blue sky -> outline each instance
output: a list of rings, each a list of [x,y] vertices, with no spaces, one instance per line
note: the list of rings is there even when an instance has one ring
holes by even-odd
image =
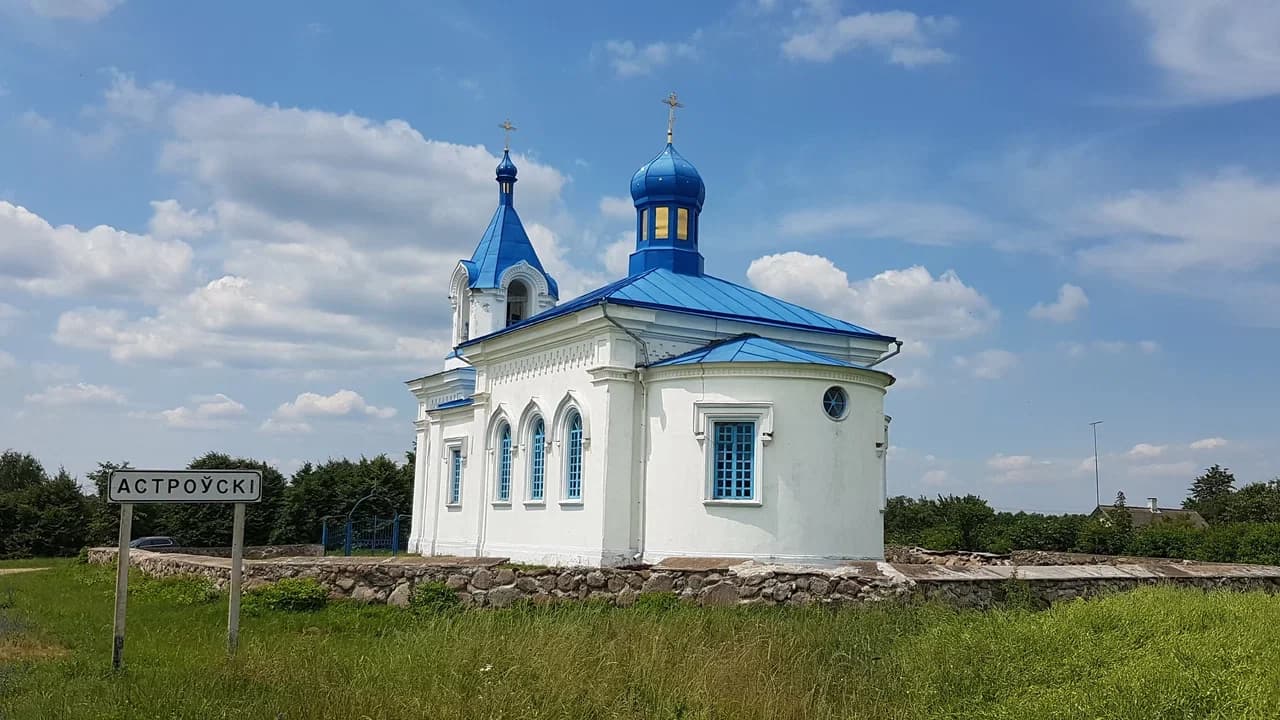
[[[907,340],[905,353],[885,366],[900,378],[886,402],[893,419],[890,492],[913,494],[979,492],[1000,508],[1087,511],[1094,498],[1089,421],[1099,419],[1103,494],[1178,501],[1198,469],[1218,461],[1249,482],[1280,475],[1274,454],[1280,317],[1280,7],[1271,2],[1170,0],[1071,3],[809,2],[526,4],[470,3],[167,3],[112,0],[0,0],[0,442],[82,475],[107,458],[154,466],[178,464],[211,448],[271,459],[289,473],[302,461],[409,449],[413,404],[401,381],[436,369],[447,339],[447,275],[482,235],[496,197],[492,177],[506,116],[516,123],[517,207],[565,298],[621,276],[633,221],[626,190],[631,173],[662,147],[667,91],[681,94],[676,143],[708,183],[701,244],[709,271]]]

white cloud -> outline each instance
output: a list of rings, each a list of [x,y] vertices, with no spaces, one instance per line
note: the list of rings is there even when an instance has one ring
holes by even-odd
[[[825,257],[794,252],[759,257],[750,264],[746,274],[753,286],[767,293],[828,312],[890,335],[927,340],[969,337],[987,330],[997,322],[1000,313],[979,292],[961,281],[957,274],[949,270],[935,278],[926,268],[919,266],[882,272],[871,278],[850,283],[847,274]]]
[[[260,427],[261,431],[274,434],[305,434],[313,432],[313,428],[309,423],[294,421],[286,421],[275,418],[269,418],[264,421]]]
[[[843,205],[794,211],[784,215],[779,224],[782,233],[789,236],[818,236],[833,235],[850,236],[849,240],[879,239],[898,240],[922,245],[939,246],[974,241],[991,241],[998,232],[994,225],[967,209],[949,204],[908,202],[876,202]]]
[[[181,241],[159,241],[147,235],[139,235],[102,225],[84,231],[68,224],[56,227],[25,208],[0,200],[0,287],[15,287],[35,294],[64,296],[97,293],[124,295],[147,295],[172,289],[187,276],[192,260],[192,249]]]
[[[52,121],[43,115],[33,110],[27,110],[20,115],[18,121],[21,126],[30,131],[40,134],[46,133],[54,129],[55,125]]]
[[[0,349],[0,371],[12,369],[17,366],[17,362],[13,355]]]
[[[1131,5],[1150,27],[1148,50],[1151,62],[1165,73],[1167,92],[1173,100],[1186,102],[1229,101],[1280,94],[1280,56],[1275,39],[1280,36],[1280,5],[1270,0],[1131,0]]]
[[[103,93],[103,110],[109,114],[142,124],[154,123],[167,110],[175,95],[175,88],[171,83],[155,82],[145,86],[139,86],[134,77],[115,68],[109,68],[108,72],[112,79],[110,86]]]
[[[24,400],[27,404],[48,407],[83,406],[92,405],[117,405],[125,403],[125,395],[113,387],[82,383],[66,384],[48,387],[44,391],[27,395]]]
[[[986,460],[986,468],[995,475],[989,479],[998,484],[1027,483],[1042,483],[1052,481],[1059,472],[1053,460],[1038,460],[1028,455],[1007,455],[998,453]]]
[[[115,72],[99,115],[150,123],[166,140],[160,163],[208,205],[187,207],[172,199],[155,201],[148,235],[123,234],[137,249],[138,264],[104,274],[132,291],[149,287],[143,306],[112,307],[100,298],[62,313],[54,339],[67,346],[103,350],[117,360],[304,370],[356,363],[390,365],[417,373],[448,352],[449,308],[441,290],[458,258],[468,257],[494,209],[494,156],[484,149],[427,139],[402,120],[379,122],[357,116],[263,105],[239,96],[190,94],[163,83],[142,84]],[[559,278],[563,295],[602,275],[573,268],[568,259],[578,257],[539,218],[558,217],[565,176],[551,167],[517,156],[521,176],[516,201],[536,247],[557,257],[542,260]],[[0,223],[0,287],[7,283],[66,293],[96,277],[96,273],[54,273],[60,264],[34,252],[50,243],[5,233]],[[182,263],[159,263],[148,257],[180,249]],[[198,261],[184,242],[199,238],[201,251]],[[113,251],[106,256],[119,265],[132,253]]]
[[[53,339],[65,346],[106,350],[117,361],[161,360],[203,366],[252,366],[334,361],[426,362],[432,355],[442,357],[447,350],[444,343],[402,337],[356,314],[329,312],[308,306],[289,286],[259,285],[243,277],[225,276],[199,288],[180,300],[163,306],[157,315],[133,320],[122,311],[87,308],[65,312],[59,318]]]
[[[920,368],[913,368],[908,372],[901,374],[895,374],[895,381],[893,386],[895,390],[916,389],[927,387],[930,383],[929,379]]]
[[[606,246],[603,254],[605,270],[612,276],[621,278],[627,274],[630,256],[635,248],[635,242],[630,233],[611,243]]]
[[[599,210],[602,216],[610,219],[629,220],[634,220],[636,213],[632,200],[623,197],[609,196],[605,196],[600,199],[599,206]]]
[[[1063,284],[1059,290],[1056,301],[1050,304],[1038,303],[1029,310],[1029,316],[1035,319],[1048,320],[1059,323],[1065,323],[1075,320],[1080,311],[1086,308],[1089,302],[1085,293],[1080,287],[1070,284]]]
[[[953,57],[937,45],[937,40],[955,29],[958,23],[951,17],[920,16],[907,11],[866,12],[843,16],[830,4],[814,3],[814,12],[805,14],[800,26],[788,34],[781,47],[783,55],[792,60],[829,62],[839,55],[859,49],[868,49],[880,53],[888,62],[910,68],[925,65],[949,62]]]
[[[618,77],[622,78],[647,75],[678,58],[692,59],[697,57],[696,44],[700,38],[700,32],[696,32],[688,41],[676,42],[659,41],[639,46],[629,40],[609,40],[604,45],[604,50],[610,65]]]
[[[43,17],[58,19],[69,19],[83,21],[93,21],[102,18],[119,6],[123,4],[124,0],[25,0],[28,6],[32,12]]]
[[[922,476],[920,481],[922,485],[933,487],[943,486],[947,484],[949,478],[946,470],[938,469],[933,469],[925,472]]]
[[[153,214],[148,227],[152,236],[161,239],[191,239],[200,237],[212,231],[216,226],[216,219],[206,214],[202,214],[195,210],[184,209],[177,200],[170,199],[161,201],[152,201]]]
[[[1186,180],[1176,188],[1158,191],[1137,190],[1099,204],[1093,212],[1094,232],[1107,241],[1080,251],[1079,258],[1086,264],[1122,277],[1163,276],[1184,272],[1203,273],[1208,270],[1247,271],[1280,261],[1280,235],[1274,231],[1280,224],[1280,183],[1263,180],[1238,171],[1224,171],[1216,176]]]
[[[1130,458],[1136,459],[1157,457],[1164,453],[1168,446],[1162,445],[1154,445],[1146,443],[1137,443],[1125,454]]]
[[[1019,361],[1016,354],[1002,349],[987,349],[969,356],[958,356],[954,358],[956,366],[971,372],[974,377],[986,380],[997,380],[1002,378],[1017,365]]]
[[[194,406],[183,406],[159,412],[159,416],[169,427],[181,429],[214,429],[228,426],[230,420],[244,415],[246,410],[244,405],[222,394],[192,398]]]
[[[1198,440],[1190,443],[1189,448],[1193,450],[1206,450],[1217,449],[1225,446],[1229,443],[1225,438],[1219,437],[1211,437]]]
[[[309,392],[298,395],[294,401],[281,404],[276,410],[273,417],[282,420],[297,420],[317,417],[366,416],[381,419],[393,417],[396,413],[395,408],[380,408],[367,404],[364,398],[354,391],[344,389],[327,396]]]
[[[1033,465],[1033,457],[1026,455],[1012,455],[996,454],[987,460],[987,466],[992,469],[1004,472],[1024,469]]]

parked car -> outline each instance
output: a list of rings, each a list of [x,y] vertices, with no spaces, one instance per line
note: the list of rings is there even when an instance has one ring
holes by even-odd
[[[151,549],[169,547],[176,547],[178,544],[174,538],[169,536],[147,536],[132,540],[130,543],[130,548]]]

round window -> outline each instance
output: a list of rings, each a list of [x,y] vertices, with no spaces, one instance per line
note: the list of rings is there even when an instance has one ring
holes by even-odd
[[[833,386],[827,389],[823,396],[823,408],[828,417],[834,420],[838,420],[842,419],[846,416],[848,409],[848,400],[846,392],[840,387]]]

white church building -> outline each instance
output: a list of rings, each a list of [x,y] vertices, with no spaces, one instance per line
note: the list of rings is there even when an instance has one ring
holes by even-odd
[[[441,371],[407,382],[418,403],[410,551],[426,555],[487,556],[543,565],[619,565],[687,556],[817,564],[882,557],[888,423],[882,403],[893,376],[872,368],[901,349],[896,339],[707,274],[704,265],[701,231],[705,186],[698,172],[672,145],[669,123],[667,146],[630,179],[636,215],[636,241],[626,277],[561,304],[556,281],[544,270],[513,205],[517,170],[506,151],[497,169],[498,206],[472,257],[459,262],[450,283],[454,346]]]

